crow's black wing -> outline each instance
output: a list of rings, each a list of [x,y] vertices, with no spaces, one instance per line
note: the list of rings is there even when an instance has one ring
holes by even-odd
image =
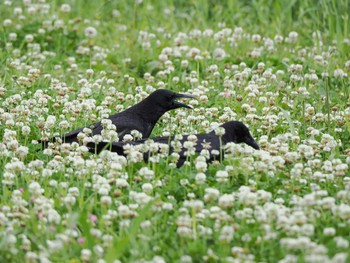
[[[122,139],[125,134],[130,134],[132,130],[136,130],[142,133],[143,138],[148,138],[154,126],[154,124],[146,121],[142,116],[131,111],[126,111],[119,114],[110,117],[112,123],[116,126],[120,141]],[[101,133],[101,131],[98,132]]]

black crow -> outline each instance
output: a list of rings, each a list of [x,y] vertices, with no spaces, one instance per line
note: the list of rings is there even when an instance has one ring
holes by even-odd
[[[180,108],[180,107],[191,108],[191,107],[178,101],[179,98],[195,98],[190,95],[172,92],[171,90],[159,89],[150,94],[149,96],[137,104],[121,112],[111,116],[109,118],[115,126],[120,140],[122,139],[125,134],[129,134],[133,130],[137,130],[142,134],[142,138],[148,138],[157,121],[166,112],[170,110]],[[85,128],[80,128],[66,134],[61,137],[63,142],[67,143],[78,142],[77,135]],[[92,128],[92,135],[101,134],[102,129],[103,129],[101,121],[86,127]],[[51,141],[55,141],[54,137]]]
[[[212,131],[206,134],[196,134],[197,141],[194,147],[194,151],[199,154],[203,149],[207,149],[211,152],[213,150],[217,150],[220,155],[221,147],[230,142],[237,143],[244,143],[258,150],[259,146],[250,134],[249,130],[242,122],[236,121],[231,121],[219,126],[224,128],[225,133],[222,135],[217,135],[215,130]],[[88,143],[88,146],[91,152],[99,152],[104,149],[108,149],[121,155],[128,155],[125,152],[125,146],[129,145],[134,146],[144,144],[147,140],[151,140],[157,143],[169,144],[169,154],[175,151],[174,150],[176,139],[175,135],[171,137],[165,136],[163,137],[159,137],[128,142],[117,142],[111,143],[105,142],[101,142],[96,145],[93,143]],[[186,148],[183,146],[178,153],[180,157],[177,163],[178,168],[186,161]],[[190,135],[185,135],[181,139],[177,140],[181,143],[182,147],[187,140],[188,141]],[[144,155],[144,160],[148,160],[149,153],[147,151]],[[209,162],[211,161],[216,157],[210,153]]]

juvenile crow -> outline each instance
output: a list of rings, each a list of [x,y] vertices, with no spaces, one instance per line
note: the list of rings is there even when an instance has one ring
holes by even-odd
[[[109,118],[116,127],[119,138],[121,140],[125,134],[129,134],[132,130],[136,130],[142,133],[142,138],[148,138],[157,121],[166,112],[170,110],[182,107],[191,108],[191,107],[176,100],[180,98],[195,98],[190,95],[172,92],[171,90],[159,89],[150,94],[149,96],[137,104],[121,112],[111,116]],[[62,141],[66,143],[78,142],[77,135],[85,128],[80,128],[70,132],[62,136]],[[102,128],[101,120],[97,123],[87,126],[89,129],[92,125],[92,135],[101,134]],[[55,142],[55,139],[50,140]]]
[[[237,121],[231,121],[219,126],[224,128],[225,132],[221,137],[221,143],[220,140],[220,136],[216,134],[215,130],[212,131],[206,134],[196,134],[197,139],[195,147],[195,152],[199,154],[202,150],[208,148],[210,153],[214,149],[220,152],[221,148],[220,147],[226,144],[231,142],[236,143],[245,143],[253,148],[258,150],[259,146],[253,138],[250,133],[248,128],[241,122]],[[147,139],[140,140],[131,142],[115,142],[111,144],[107,142],[101,142],[96,145],[97,152],[101,152],[100,151],[105,148],[122,155],[127,155],[124,151],[124,146],[129,144],[133,146],[144,144],[148,140],[152,140],[157,143],[169,144],[169,154],[174,153],[174,148],[175,136],[170,137],[166,136],[164,137],[159,137]],[[178,167],[182,165],[186,160],[186,154],[185,156],[186,149],[183,146],[182,148],[179,153],[180,157],[177,164]],[[179,141],[182,146],[184,145],[184,142],[188,141],[189,135],[184,135]],[[95,152],[95,144],[89,142],[88,146],[91,150],[91,152]],[[149,155],[147,151],[144,155],[144,159],[147,161]],[[210,155],[209,161],[211,161],[216,157],[211,154]]]

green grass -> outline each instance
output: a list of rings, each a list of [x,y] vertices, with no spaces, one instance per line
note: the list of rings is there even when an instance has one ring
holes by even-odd
[[[297,1],[246,0],[218,1],[115,1],[33,1],[28,4],[17,0],[0,2],[0,262],[87,262],[191,262],[278,262],[289,257],[298,262],[308,262],[317,257],[323,261],[349,262],[350,209],[349,186],[350,136],[349,79],[350,69],[349,0]],[[234,153],[227,153],[224,161],[211,163],[202,171],[196,165],[196,156],[189,157],[190,165],[179,168],[171,166],[171,158],[160,157],[158,162],[133,161],[107,152],[97,155],[86,153],[82,147],[65,149],[59,145],[42,152],[35,141],[65,133],[76,128],[86,126],[133,105],[154,89],[163,88],[195,95],[193,110],[181,109],[167,113],[156,125],[151,135],[205,133],[216,124],[238,119],[246,124],[263,150],[254,151],[243,145],[234,146]],[[222,170],[228,171],[227,182],[217,182],[216,173]],[[83,33],[87,27],[94,27],[98,34],[90,38]],[[223,49],[226,55],[221,61],[214,57],[217,48]],[[71,10],[66,13],[60,7],[67,2]],[[201,171],[207,179],[201,183],[197,176]],[[224,199],[231,195],[234,199],[225,204]],[[33,35],[33,42],[27,43],[28,35]],[[48,121],[53,115],[56,120],[50,125]],[[192,49],[197,49],[196,55],[191,56]]]

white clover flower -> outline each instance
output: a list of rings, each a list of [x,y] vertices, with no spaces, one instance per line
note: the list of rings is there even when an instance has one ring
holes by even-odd
[[[323,229],[323,234],[326,236],[334,236],[336,233],[336,229],[332,227],[328,227]]]
[[[3,141],[6,143],[10,141],[15,140],[17,136],[17,132],[13,130],[7,129],[6,128],[3,136]]]
[[[255,58],[256,59],[260,57],[262,52],[262,48],[254,48],[252,52],[251,53],[252,58]]]
[[[144,167],[142,168],[138,171],[139,175],[145,177],[145,179],[150,180],[154,178],[154,171],[149,169],[148,167]]]
[[[188,179],[181,179],[180,181],[180,185],[185,186],[185,185],[189,185],[189,183]]]
[[[21,245],[21,248],[25,250],[25,251],[29,251],[31,248],[31,241],[25,237],[23,237]]]
[[[72,187],[68,189],[68,193],[73,196],[78,197],[80,192],[79,190],[80,189],[76,187]]]
[[[112,12],[113,17],[119,17],[120,15],[120,11],[116,9],[113,9]]]
[[[192,209],[197,212],[199,212],[203,210],[204,205],[202,201],[197,199],[198,200],[185,200],[183,204],[183,206],[187,208],[187,207]]]
[[[216,200],[219,196],[220,194],[219,190],[218,190],[214,188],[207,188],[206,187],[205,192],[204,198],[205,202],[208,202]]]
[[[205,184],[206,180],[206,176],[205,174],[200,172],[201,173],[197,173],[195,177],[196,184],[201,185],[201,184]]]
[[[66,207],[71,207],[76,203],[76,199],[75,197],[71,195],[68,195],[64,197],[62,201],[68,206]]]
[[[92,138],[94,143],[97,144],[103,140],[103,137],[102,136],[97,134],[98,135],[94,135]],[[86,135],[82,133],[79,133],[85,137]]]
[[[44,156],[45,155],[51,156],[53,153],[52,149],[45,149],[43,152]]]
[[[343,163],[336,165],[334,169],[335,171],[335,175],[338,176],[345,176],[347,171],[348,171],[348,165]]]
[[[142,161],[143,159],[143,154],[136,149],[132,148],[131,149],[131,150],[128,155],[128,160],[132,163],[137,163]]]
[[[31,182],[28,187],[28,191],[34,195],[42,195],[40,194],[44,193],[44,188],[43,190],[38,182]]]
[[[197,157],[202,157],[205,159],[201,162],[205,162],[205,160],[209,160],[210,158],[210,151],[207,149],[202,149],[199,156]],[[203,164],[202,166],[204,166]],[[197,165],[197,162],[196,163]],[[198,171],[198,168],[197,169]]]
[[[97,238],[101,238],[102,234],[101,230],[100,230],[96,228],[90,228],[90,232],[93,237]]]
[[[215,128],[215,134],[219,136],[223,136],[225,133],[225,129],[222,127],[219,127]]]
[[[217,170],[215,177],[216,177],[216,181],[220,183],[224,183],[228,181],[228,176],[229,178],[228,172],[223,170],[219,170],[218,172]]]
[[[192,263],[193,261],[191,256],[189,255],[182,255],[180,259],[180,262],[185,263]]]
[[[162,205],[162,209],[168,211],[173,211],[174,207],[173,209],[173,204],[171,203],[166,202],[168,203],[163,203]]]
[[[182,237],[192,238],[193,236],[193,232],[191,228],[182,226],[178,226],[177,229],[177,234]]]
[[[182,226],[191,227],[192,223],[192,220],[190,216],[186,214],[187,215],[181,215],[177,218],[176,223],[177,226]],[[183,210],[187,212],[187,209]]]
[[[252,37],[252,41],[255,43],[257,43],[261,41],[261,36],[258,34],[253,34]]]
[[[133,130],[132,129],[131,134],[133,137],[133,138],[138,139],[142,139],[142,133],[137,130]]]
[[[344,263],[348,261],[348,257],[349,257],[348,253],[338,253],[336,254],[335,254],[331,260],[331,262]]]
[[[10,151],[17,151],[19,146],[19,144],[17,140],[15,139],[13,140],[11,140],[7,142],[7,149]]]
[[[153,188],[152,184],[148,183],[144,183],[141,188],[142,188],[143,191],[147,194],[151,194],[153,190]]]
[[[181,63],[181,68],[186,69],[189,65],[189,64],[188,60],[182,60]]]
[[[5,19],[3,22],[3,26],[6,27],[8,27],[12,25],[12,20],[10,19]]]
[[[240,203],[244,204],[246,206],[253,206],[257,204],[258,199],[256,194],[252,192],[248,191],[240,191],[239,196],[238,194],[238,199]]]
[[[234,236],[234,230],[233,226],[224,226],[221,230],[220,234],[219,239],[221,242],[228,243],[232,241]]]
[[[57,29],[63,29],[65,25],[63,20],[56,20],[54,23],[54,28]]]
[[[16,152],[21,160],[22,160],[27,156],[29,151],[28,147],[24,146],[19,146],[16,151]]]
[[[123,230],[129,228],[130,226],[130,220],[128,219],[123,219],[125,220],[121,220],[119,223],[119,228]]]
[[[99,245],[95,245],[93,248],[94,253],[99,257],[102,257],[103,253],[104,253],[104,249]],[[103,260],[104,263],[105,261]],[[102,263],[102,262],[98,262],[101,263]]]
[[[97,30],[93,27],[90,26],[90,27],[85,28],[84,33],[86,37],[91,38],[91,39],[96,38],[97,34],[98,34]]]
[[[313,235],[314,235],[315,230],[315,226],[312,224],[305,224],[300,227],[300,234],[303,235],[311,237]]]
[[[117,178],[116,181],[116,185],[117,187],[121,187],[124,188],[129,187],[129,183],[127,182],[128,181],[122,178]]]
[[[334,238],[336,245],[337,249],[338,248],[346,249],[349,248],[349,241],[346,239],[342,237],[339,236]]]
[[[17,34],[15,33],[9,33],[9,40],[13,42],[17,40]]]
[[[187,54],[187,57],[194,59],[196,56],[200,55],[201,52],[200,49],[194,47],[192,48],[191,48]]]
[[[341,69],[338,69],[334,70],[334,77],[337,78],[343,78],[347,77],[347,74]]]
[[[233,207],[234,201],[234,197],[232,195],[228,194],[223,194],[225,195],[220,196],[218,201],[218,205],[222,208],[229,208]]]
[[[3,178],[2,183],[5,185],[13,185],[14,183],[14,179],[15,181],[16,176],[15,174],[11,172],[5,171],[3,174]]]
[[[12,10],[14,11],[14,15],[17,16],[22,15],[23,11],[21,7],[16,7]]]
[[[213,52],[213,58],[220,61],[221,60],[222,60],[226,57],[226,53],[224,49],[220,48],[216,48]]]
[[[52,223],[59,224],[61,220],[61,216],[59,214],[55,209],[52,208],[47,211],[47,219],[49,223]]]
[[[135,192],[132,196],[130,193],[130,196],[137,204],[142,205],[146,204],[152,200],[152,197],[148,195],[145,193],[141,192],[139,193]]]
[[[118,212],[121,217],[130,217],[133,213],[127,205],[120,205],[118,208]]]
[[[35,37],[31,34],[27,34],[25,37],[25,41],[29,43],[33,42],[34,38]]]
[[[129,142],[133,140],[133,136],[131,134],[127,134],[123,136],[123,141],[125,142]]]
[[[39,258],[39,257],[35,252],[29,251],[27,253],[26,251],[25,258],[28,262],[34,262],[38,260]]]
[[[346,69],[350,71],[350,60],[347,60],[345,63],[345,67],[348,68]]]
[[[81,260],[86,261],[84,262],[89,262],[90,260],[90,258],[92,254],[91,250],[87,249],[82,249],[81,252]]]
[[[296,43],[298,39],[298,33],[294,31],[293,31],[289,33],[288,38],[288,42],[286,38],[286,40],[287,42],[292,43]]]
[[[194,143],[198,140],[196,135],[192,134],[188,136],[187,140]],[[187,148],[186,146],[185,148]]]
[[[199,161],[201,162],[196,162],[195,165],[196,169],[198,172],[202,172],[202,173],[206,171],[207,170],[207,166],[208,166],[206,162],[204,161]]]
[[[60,9],[62,9],[60,10],[64,13],[69,13],[71,10],[71,6],[70,5],[65,3],[66,4],[62,4]]]
[[[45,128],[47,129],[51,129],[55,127],[56,125],[56,117],[52,115],[49,115],[47,118],[46,122],[45,123]]]
[[[247,233],[245,234],[241,237],[241,239],[244,243],[245,242],[250,242],[252,238],[250,234]]]
[[[92,69],[87,69],[86,71],[86,75],[90,77],[94,74],[94,70]]]

